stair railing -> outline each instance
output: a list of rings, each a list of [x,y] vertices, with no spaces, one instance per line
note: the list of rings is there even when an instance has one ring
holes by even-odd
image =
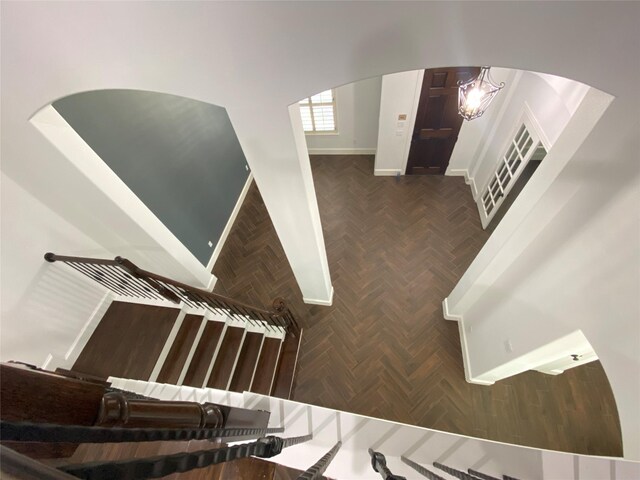
[[[135,480],[149,478],[159,478],[175,473],[180,473],[247,457],[270,458],[276,456],[285,448],[304,443],[312,439],[312,433],[304,436],[283,438],[270,435],[261,437],[252,442],[195,451],[188,451],[174,454],[114,461],[98,461],[57,466],[58,474],[45,466],[39,469],[15,452],[8,452],[16,467],[30,467],[43,475],[31,478],[45,478],[54,480],[70,478],[65,473],[78,478],[94,480]],[[158,430],[146,429],[123,429],[62,425],[52,425],[0,422],[0,427],[3,440],[23,440],[43,442],[52,442],[69,441],[81,443],[110,442],[151,441],[157,439],[157,435],[184,441],[194,438],[208,438],[191,436],[196,431],[167,429]],[[225,428],[213,433],[217,438],[221,438],[217,433],[224,433]],[[8,450],[2,449],[3,456]]]
[[[201,289],[143,270],[130,261],[119,256],[112,260],[57,255],[50,252],[43,257],[49,262],[62,262],[120,296],[142,299],[159,300],[168,300],[174,303],[182,302],[189,307],[209,310],[214,313],[223,313],[242,322],[246,321],[255,326],[260,326],[259,322],[263,322],[268,330],[275,331],[274,327],[280,327],[297,337],[300,329],[293,315],[282,298],[276,298],[272,304],[272,310],[261,309],[230,298]]]

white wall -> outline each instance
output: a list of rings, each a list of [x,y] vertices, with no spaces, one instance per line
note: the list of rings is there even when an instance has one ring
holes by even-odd
[[[567,106],[567,101],[582,100],[588,87],[577,82],[565,79],[565,84],[569,87],[559,92],[566,94],[568,98],[563,98],[540,76],[531,72],[523,72],[517,86],[499,120],[499,124],[495,135],[488,143],[484,145],[480,155],[475,158],[471,167],[471,175],[481,193],[495,171],[498,160],[506,150],[506,146],[511,139],[512,133],[522,114],[526,103],[529,107],[543,134],[543,141],[550,150],[566,126],[573,113]]]
[[[491,70],[492,76],[496,82],[504,81],[507,85],[498,95],[486,113],[478,119],[468,122],[464,122],[447,171],[447,175],[463,175],[468,178],[475,198],[485,189],[510,140],[527,104],[541,129],[543,142],[549,151],[562,132],[588,90],[588,86],[575,81],[550,75],[496,68]]]
[[[502,115],[507,107],[519,81],[521,74],[518,70],[493,67],[490,72],[491,78],[498,84],[504,82],[505,86],[494,99],[489,107],[482,116],[471,121],[463,121],[458,138],[451,156],[446,175],[463,176],[471,188],[475,199],[477,195],[475,182],[471,173],[482,151],[485,144],[490,143],[498,129]]]
[[[336,103],[337,134],[305,134],[306,140],[310,154],[374,154],[376,149],[380,106],[381,85],[382,81],[381,76],[341,86],[335,89]]]
[[[2,218],[1,239],[2,243],[1,256],[2,273],[0,282],[2,295],[1,320],[0,361],[17,360],[41,366],[47,362],[49,355],[61,359],[66,357],[93,312],[100,304],[106,292],[104,288],[62,264],[50,264],[42,258],[47,251],[60,252],[71,251],[78,255],[99,256],[106,254],[104,249],[36,199],[9,178],[2,174],[1,206]]]
[[[597,185],[611,182],[611,176],[605,173],[606,168],[591,164],[595,171],[590,175],[583,169],[579,174],[588,182],[560,212],[538,238],[536,243],[539,248],[528,248],[485,292],[463,315],[472,374],[482,377],[515,362],[576,328],[580,327],[600,358],[616,396],[625,442],[625,448],[629,448],[629,433],[640,431],[640,420],[637,415],[637,405],[630,399],[637,395],[638,337],[631,333],[637,326],[640,310],[633,299],[637,298],[638,267],[640,263],[638,231],[633,212],[638,212],[638,182],[632,175],[628,182],[620,184],[621,190],[618,194]],[[615,197],[605,205],[598,203],[607,193]],[[509,339],[514,350],[508,353],[503,345]],[[572,169],[567,174],[575,179],[579,171]],[[521,371],[535,366],[524,362]],[[622,330],[612,329],[612,325],[620,326]],[[561,241],[556,236],[562,231]],[[626,389],[627,395],[619,395]],[[636,415],[628,417],[633,410]]]
[[[535,280],[556,296],[550,304],[561,309],[590,340],[607,371],[619,409],[626,457],[640,458],[640,360],[636,352],[640,351],[640,277],[637,253],[639,222],[636,212],[640,193],[629,185],[639,181],[640,168],[637,162],[640,100],[637,94],[638,63],[629,60],[640,48],[637,24],[640,8],[638,2],[516,2],[411,2],[400,7],[394,2],[349,3],[123,2],[65,3],[3,2],[1,6],[2,172],[85,233],[85,227],[123,232],[122,244],[136,245],[122,217],[94,218],[91,201],[98,198],[60,159],[59,155],[29,123],[29,117],[54,100],[77,92],[105,88],[133,88],[180,95],[226,107],[299,285],[306,296],[327,301],[332,290],[304,137],[293,129],[288,105],[329,87],[389,73],[453,65],[493,65],[554,74],[579,81],[610,93],[615,99],[597,123],[589,134],[560,149],[556,141],[554,157],[568,167],[554,178],[561,188],[549,188],[527,203],[521,193],[511,209],[526,207],[527,214],[512,222],[505,216],[452,301],[453,314],[463,315],[472,303],[464,300],[474,287],[470,301],[492,286],[494,275],[484,283],[482,274],[494,263],[508,264],[524,244],[534,263],[517,267],[545,273]],[[518,284],[505,284],[500,296],[541,301],[540,292],[522,292]],[[554,217],[566,205],[577,214],[564,224],[553,222]],[[309,55],[308,38],[323,38],[323,47]],[[528,315],[520,327],[526,332],[537,327]],[[586,192],[574,198],[578,186],[587,185]],[[518,318],[517,305],[511,305],[510,318]],[[531,181],[540,177],[549,154]],[[568,238],[576,248],[566,249]],[[548,264],[535,263],[546,257]]]
[[[382,88],[380,104],[380,113],[377,149],[375,161],[375,174],[382,176],[394,176],[398,174],[404,175],[405,171],[420,93],[424,74],[424,70],[417,70],[382,76]],[[399,120],[399,115],[406,115],[406,121]]]

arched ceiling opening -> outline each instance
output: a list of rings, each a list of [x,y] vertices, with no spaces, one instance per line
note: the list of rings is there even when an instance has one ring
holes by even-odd
[[[122,88],[164,92],[225,106],[277,228],[292,265],[305,265],[309,275],[296,268],[296,276],[308,292],[328,290],[329,282],[322,261],[322,236],[313,195],[308,194],[309,179],[295,141],[287,106],[324,88],[378,75],[441,65],[493,65],[547,73],[577,80],[611,94],[616,98],[590,134],[567,152],[574,166],[562,172],[561,182],[566,188],[588,179],[598,186],[588,200],[607,207],[599,211],[607,220],[589,214],[586,204],[574,205],[574,217],[594,222],[599,228],[579,228],[580,246],[571,250],[576,266],[570,279],[581,285],[581,278],[599,278],[618,289],[600,289],[590,284],[588,298],[579,295],[560,302],[567,312],[576,311],[586,302],[590,306],[579,315],[562,315],[562,322],[578,322],[602,358],[618,402],[627,458],[640,458],[640,418],[636,409],[640,399],[638,327],[640,275],[637,268],[637,222],[631,225],[628,212],[633,199],[637,200],[639,171],[637,162],[640,101],[637,91],[639,72],[635,54],[640,48],[637,26],[640,10],[638,3],[461,2],[227,3],[2,3],[2,171],[60,213],[64,211],[78,225],[92,222],[65,192],[71,183],[84,180],[75,173],[28,122],[32,115],[56,99],[83,91]],[[296,218],[296,232],[287,232],[286,223]],[[556,204],[571,201],[554,190]],[[595,263],[588,252],[602,252]],[[565,233],[557,231],[559,246]]]

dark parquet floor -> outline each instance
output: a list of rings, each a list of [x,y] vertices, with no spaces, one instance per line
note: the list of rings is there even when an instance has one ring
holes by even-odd
[[[215,291],[258,305],[269,305],[274,297],[285,297],[305,330],[299,360],[299,367],[294,400],[400,422],[499,441],[578,453],[617,456],[622,455],[621,436],[616,407],[608,381],[599,361],[576,368],[556,377],[529,371],[487,387],[466,383],[464,376],[457,324],[443,319],[441,304],[489,236],[483,231],[469,188],[460,177],[374,177],[372,156],[312,156],[312,167],[335,296],[332,307],[306,306],[256,186],[252,186],[214,270],[219,280]]]

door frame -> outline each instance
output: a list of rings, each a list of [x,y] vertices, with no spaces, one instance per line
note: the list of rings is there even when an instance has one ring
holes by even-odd
[[[400,175],[405,177],[407,168],[413,134],[415,127],[416,117],[424,79],[425,69],[421,69],[416,77],[416,83],[414,87],[414,93],[413,104],[407,122],[407,126],[405,136],[405,142],[403,154],[404,155],[404,159]]]

